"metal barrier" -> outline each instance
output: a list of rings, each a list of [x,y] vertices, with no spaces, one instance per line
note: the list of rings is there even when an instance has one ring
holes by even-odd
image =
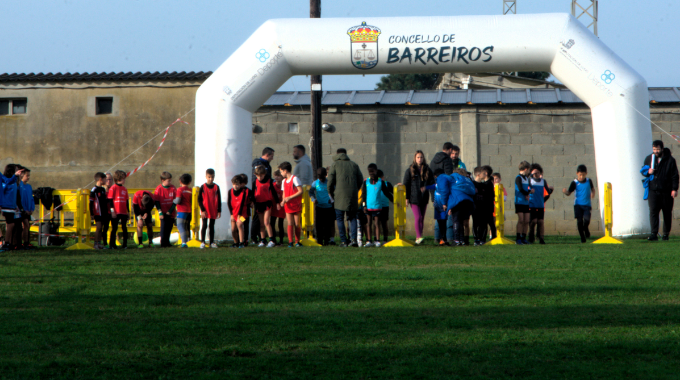
[[[394,188],[394,213],[393,211],[394,220],[395,239],[385,244],[384,247],[411,247],[415,245],[415,243],[405,239],[406,215],[406,194],[404,185],[396,185]]]
[[[604,186],[604,218],[605,236],[593,242],[593,244],[624,244],[621,240],[617,239],[612,236],[613,218],[612,195],[612,187],[611,183],[607,182]]]
[[[315,220],[314,219],[314,207],[309,194],[309,189],[312,188],[308,185],[303,185],[302,203],[301,224],[302,234],[300,242],[303,246],[322,246],[313,238],[313,232]]]
[[[49,222],[52,218],[46,218],[46,216],[55,216],[55,208],[59,208],[58,215],[59,235],[69,235],[77,239],[77,243],[67,248],[71,250],[78,249],[94,249],[91,239],[90,234],[96,232],[96,227],[90,218],[89,201],[90,190],[86,189],[76,190],[53,190],[52,196],[59,196],[62,205],[53,204],[48,211],[39,203],[35,206],[39,211],[39,223]],[[190,227],[193,233],[193,239],[186,244],[190,247],[199,247],[201,243],[198,239],[201,220],[200,215],[200,208],[198,204],[198,187],[193,187],[192,192],[192,218]],[[129,198],[130,216],[126,225],[132,229],[130,233],[136,232],[137,221],[134,215],[132,201],[136,192],[141,191],[147,191],[153,194],[154,189],[128,189]],[[152,212],[152,229],[154,233],[160,233],[160,223],[159,212],[155,207]],[[41,234],[39,225],[33,225],[29,230],[34,233]],[[66,214],[73,214],[72,225],[67,225]],[[170,233],[179,232],[175,225]],[[180,239],[177,244],[182,244]]]
[[[495,223],[497,232],[497,237],[491,240],[486,244],[491,245],[515,244],[515,242],[504,237],[504,233],[505,217],[504,213],[505,209],[504,204],[504,189],[503,185],[499,183],[495,185],[495,209],[496,219]]]

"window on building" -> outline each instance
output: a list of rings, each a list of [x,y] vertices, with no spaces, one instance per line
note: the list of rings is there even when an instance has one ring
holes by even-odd
[[[0,116],[5,115],[12,115],[27,114],[27,101],[24,97],[23,99],[0,99]]]
[[[16,99],[13,101],[12,108],[12,113],[15,114],[24,114],[26,113],[26,109],[27,103],[26,99]]]
[[[288,127],[289,133],[298,133],[298,123],[289,123]]]
[[[96,114],[99,115],[108,114],[112,114],[113,106],[113,98],[111,97],[97,97],[96,100]]]

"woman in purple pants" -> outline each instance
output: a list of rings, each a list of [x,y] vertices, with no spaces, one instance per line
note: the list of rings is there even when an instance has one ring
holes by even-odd
[[[411,207],[414,215],[416,236],[416,244],[421,244],[424,239],[422,237],[424,220],[429,200],[429,192],[424,188],[435,183],[433,174],[426,162],[424,154],[421,150],[417,150],[414,156],[413,162],[406,171],[404,176],[403,183],[406,193],[406,205]]]

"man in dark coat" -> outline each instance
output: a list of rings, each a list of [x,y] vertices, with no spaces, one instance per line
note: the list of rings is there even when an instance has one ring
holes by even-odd
[[[654,175],[654,179],[649,182],[649,189],[648,204],[650,212],[651,235],[647,240],[654,241],[658,240],[659,220],[659,211],[663,212],[664,223],[662,240],[668,240],[671,228],[674,199],[677,195],[679,183],[679,175],[676,162],[668,148],[664,148],[663,142],[656,139],[653,143],[653,153],[645,158],[644,164],[650,167],[646,176]]]
[[[450,142],[446,142],[443,146],[442,151],[435,154],[430,164],[430,169],[434,172],[438,169],[444,169],[445,174],[449,175],[453,173],[454,168],[453,163],[450,156],[454,149],[454,145]]]
[[[357,246],[357,224],[356,215],[358,208],[358,192],[362,185],[364,180],[362,173],[357,164],[350,160],[347,155],[345,149],[341,148],[337,150],[337,155],[332,158],[334,162],[331,167],[328,176],[328,192],[333,197],[336,216],[336,221],[341,240],[342,240],[342,246]],[[350,224],[350,239],[347,239],[344,219],[345,215]]]
[[[267,181],[272,178],[272,171],[270,163],[273,160],[275,151],[269,147],[264,147],[261,158],[254,159],[252,163],[251,184],[251,190],[255,191],[255,181],[258,179],[255,175],[255,169],[259,166],[264,166],[266,170],[265,181]],[[260,238],[260,223],[258,213],[254,213],[252,217],[252,225],[250,231],[252,241],[256,244]],[[247,241],[249,231],[248,230],[248,224],[245,224],[245,231],[244,235]]]

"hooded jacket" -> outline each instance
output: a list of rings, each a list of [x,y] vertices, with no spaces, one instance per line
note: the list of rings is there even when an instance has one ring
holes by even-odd
[[[303,185],[309,185],[311,186],[314,180],[314,172],[310,157],[306,155],[304,155],[295,161],[296,164],[293,170],[293,175],[298,177],[302,184]]]
[[[453,163],[450,157],[447,153],[443,152],[437,152],[433,158],[429,166],[433,173],[439,169],[444,169],[445,174],[449,175],[453,173],[454,168]]]
[[[668,148],[663,148],[663,155],[661,159],[655,166],[654,178],[649,181],[649,191],[662,192],[670,193],[672,191],[677,191],[679,186],[679,175],[676,160],[672,157],[671,152]],[[653,154],[646,157],[643,164],[652,167],[652,158]],[[646,177],[650,175],[647,173]]]
[[[327,188],[329,193],[335,201],[334,206],[336,210],[355,212],[358,208],[358,192],[364,180],[363,176],[357,164],[351,161],[345,153],[340,153],[333,157],[334,162],[330,169]]]
[[[414,170],[414,174],[412,175],[411,171],[413,164],[406,169],[402,183],[404,184],[406,192],[406,198],[412,205],[425,205],[429,202],[430,192],[426,191],[421,193],[421,187],[426,187],[435,183],[432,170],[425,164],[426,168],[422,176],[418,170]]]
[[[440,175],[437,179],[437,189],[441,196],[442,201],[446,202],[448,210],[452,209],[463,201],[468,201],[473,202],[473,198],[476,192],[474,185],[470,179],[457,173],[450,175]]]

